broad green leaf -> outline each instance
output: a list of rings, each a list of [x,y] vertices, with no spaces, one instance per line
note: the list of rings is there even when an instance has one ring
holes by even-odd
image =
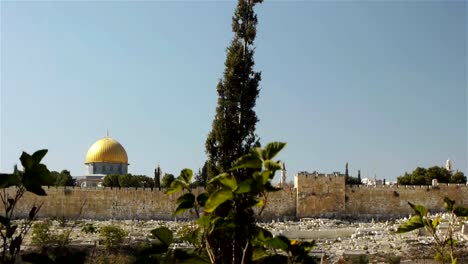
[[[193,201],[185,201],[181,203],[180,203],[176,209],[176,212],[175,210],[174,215],[178,215],[184,212],[188,209],[194,208],[193,207],[194,203]]]
[[[457,258],[455,258],[452,260],[452,264],[457,264]]]
[[[264,242],[268,240],[269,239],[273,238],[273,236],[271,232],[265,229],[260,227],[256,227],[256,239],[262,242]]]
[[[189,185],[191,182],[193,173],[191,169],[187,169],[187,168],[182,170],[180,176],[177,178],[180,178],[182,182],[183,182],[187,185]]]
[[[285,237],[280,235],[266,241],[265,245],[276,249],[280,249],[286,251],[287,253],[290,243],[289,239]]]
[[[43,150],[39,150],[32,154],[32,159],[33,159],[36,164],[37,162],[37,164],[41,162],[41,161],[48,151],[47,149],[41,149]]]
[[[456,201],[449,199],[451,198],[445,197],[444,198],[444,207],[447,211],[452,212],[455,202]]]
[[[0,174],[0,189],[7,188],[11,186],[17,186],[21,183],[20,180],[17,175],[9,174]]]
[[[218,206],[227,201],[232,199],[233,198],[233,194],[231,190],[223,189],[215,191],[211,194],[206,202],[205,207],[205,212],[210,213],[214,211]]]
[[[416,214],[422,217],[426,217],[427,215],[427,210],[424,206],[420,205],[415,205],[409,202],[408,203],[412,209],[413,209]]]
[[[270,160],[274,158],[286,145],[286,143],[278,142],[272,142],[265,146],[264,150],[263,151],[263,155],[262,155],[264,160]]]
[[[468,217],[468,208],[460,207],[456,207],[454,210],[454,214],[459,217]]]
[[[228,173],[222,173],[217,176],[211,179],[208,183],[210,184],[215,182],[219,182],[223,185],[230,188],[232,190],[236,189],[237,187],[237,182],[235,178],[235,177]]]
[[[441,216],[438,216],[437,218],[431,221],[430,222],[432,229],[435,230],[441,222]]]
[[[241,169],[251,168],[252,169],[259,169],[259,171],[262,167],[262,160],[258,157],[251,153],[249,153],[241,157],[235,162],[233,167],[229,170],[231,171]]]
[[[151,230],[151,234],[167,246],[169,246],[173,241],[173,235],[171,231],[166,227],[161,227]]]
[[[237,187],[234,192],[237,194],[247,193],[251,191],[251,187],[252,181],[253,180],[249,179],[241,182]]]
[[[261,258],[266,256],[267,254],[267,253],[266,249],[262,246],[255,246],[253,247],[253,251],[252,260],[254,261],[259,260]]]
[[[207,192],[206,192],[199,194],[196,199],[199,206],[204,207],[207,200],[209,196]]]
[[[263,165],[265,169],[270,171],[273,172],[278,171],[276,170],[281,170],[283,167],[281,163],[279,162],[274,161],[270,160],[265,160],[267,161],[264,161]]]
[[[421,216],[417,215],[416,215],[414,216],[413,216],[408,220],[404,223],[398,227],[396,233],[404,233],[412,231],[419,228],[424,227],[424,225]]]
[[[204,215],[200,217],[197,221],[198,224],[202,226],[207,227],[209,226],[211,222],[210,221],[211,218],[209,216],[205,215]]]
[[[188,209],[189,209],[193,208],[195,200],[195,196],[194,195],[190,193],[186,193],[178,198],[176,202],[178,205],[175,212],[174,211],[174,215],[177,215],[182,213]]]
[[[195,196],[191,193],[186,193],[181,196],[177,198],[176,203],[177,204],[178,204],[189,201],[190,202],[193,204],[195,200]]]
[[[21,157],[20,155],[20,160],[22,165],[25,170],[28,169],[32,168],[32,167],[34,163],[34,159],[28,153],[24,152],[23,151]]]
[[[231,229],[236,227],[236,225],[231,218],[227,217],[216,217],[212,222],[212,226],[210,232],[211,234],[213,231],[217,231],[218,232],[223,230],[221,229]]]
[[[183,189],[186,185],[185,183],[177,179],[175,179],[171,184],[169,188],[167,189],[165,193],[167,194],[171,194],[179,191]]]

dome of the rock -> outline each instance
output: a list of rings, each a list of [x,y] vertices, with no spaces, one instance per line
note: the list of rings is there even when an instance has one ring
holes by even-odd
[[[128,158],[127,153],[123,146],[119,142],[114,139],[109,137],[105,137],[95,142],[89,149],[86,156],[85,163],[87,167],[87,174],[123,174],[127,173],[128,162]]]

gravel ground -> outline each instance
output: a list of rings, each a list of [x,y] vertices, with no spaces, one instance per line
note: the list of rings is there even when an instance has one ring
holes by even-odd
[[[425,232],[419,230],[403,234],[396,234],[395,230],[405,219],[399,219],[382,222],[354,222],[326,219],[303,219],[298,222],[278,222],[260,223],[261,226],[269,230],[275,235],[282,234],[291,239],[316,240],[317,244],[312,254],[325,259],[324,263],[350,263],[342,261],[346,259],[363,260],[372,263],[432,263],[434,253],[432,247],[434,239]],[[61,222],[53,219],[52,233],[59,233],[70,229],[70,245],[87,246],[99,245],[99,233],[87,234],[81,230],[85,224],[91,223],[98,229],[103,226],[113,224],[121,227],[129,233],[125,242],[130,244],[149,241],[148,235],[152,229],[161,226],[165,226],[172,230],[177,235],[181,233],[184,228],[191,224],[190,222],[172,221],[100,221],[86,220]],[[458,242],[457,247],[459,258],[459,263],[468,263],[468,234],[463,235],[459,227],[455,231]],[[31,244],[31,231],[23,243],[23,250],[35,249]],[[466,233],[468,233],[468,220],[464,219]],[[176,243],[177,248],[185,245],[182,243]],[[440,225],[444,228],[444,222]],[[448,217],[443,215],[444,220]]]

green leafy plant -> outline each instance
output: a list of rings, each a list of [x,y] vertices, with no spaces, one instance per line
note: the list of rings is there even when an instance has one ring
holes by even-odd
[[[87,233],[85,234],[90,234],[97,233],[97,228],[92,224],[94,223],[87,223],[82,227],[81,231]]]
[[[100,228],[100,236],[102,239],[105,246],[108,250],[114,249],[120,245],[123,241],[123,240],[127,235],[128,233],[120,227],[115,225],[108,225]]]
[[[0,198],[2,202],[4,210],[4,214],[0,216],[0,236],[2,240],[1,257],[0,259],[2,263],[10,263],[15,262],[16,258],[19,254],[22,242],[25,236],[28,232],[42,205],[33,206],[30,211],[27,218],[20,223],[11,222],[18,202],[23,196],[27,192],[42,196],[47,195],[42,186],[48,186],[54,183],[49,171],[45,165],[40,163],[47,152],[46,149],[37,151],[31,155],[25,152],[22,153],[20,160],[24,170],[21,172],[15,167],[13,174],[0,174]]]
[[[295,240],[291,241],[283,236],[273,237],[271,233],[255,224],[267,204],[269,192],[278,190],[271,185],[275,172],[282,169],[282,162],[272,160],[284,147],[286,143],[274,142],[269,144],[264,148],[255,148],[237,160],[228,172],[224,172],[213,178],[209,182],[215,189],[209,193],[205,192],[195,195],[190,187],[192,176],[192,171],[188,169],[182,170],[180,175],[175,179],[166,193],[184,192],[176,201],[177,207],[174,214],[180,214],[187,211],[193,212],[198,218],[197,223],[198,227],[193,233],[193,239],[200,239],[201,243],[196,251],[198,257],[207,255],[209,263],[226,263],[226,259],[218,258],[218,253],[229,247],[225,252],[233,252],[231,247],[238,247],[242,250],[240,255],[232,255],[229,263],[243,263],[255,261],[261,263],[277,260],[281,263],[313,263],[313,259],[309,258],[308,254],[314,245],[314,241],[299,242]],[[247,227],[241,224],[245,221],[243,217],[254,211],[253,227]],[[237,178],[235,173],[241,170],[251,171],[250,177],[243,180]],[[212,241],[223,241],[221,245],[213,246]],[[242,236],[236,236],[239,231],[243,232]]]
[[[54,247],[55,246],[63,247],[69,244],[70,241],[69,238],[70,231],[68,230],[58,233],[54,233],[51,229],[52,225],[51,221],[46,220],[42,222],[36,223],[32,226],[32,234],[31,243],[42,248]]]
[[[436,254],[435,258],[443,263],[445,263],[447,259],[450,259],[452,264],[457,264],[457,258],[455,252],[455,246],[457,242],[454,236],[454,228],[457,223],[457,217],[464,217],[468,216],[468,208],[459,207],[455,206],[455,201],[445,196],[444,201],[444,207],[449,214],[449,223],[446,232],[442,232],[438,227],[442,221],[441,215],[434,218],[429,217],[427,208],[421,205],[416,205],[409,202],[408,203],[415,213],[411,218],[401,225],[398,228],[396,232],[401,233],[409,232],[420,228],[424,228],[434,237]]]

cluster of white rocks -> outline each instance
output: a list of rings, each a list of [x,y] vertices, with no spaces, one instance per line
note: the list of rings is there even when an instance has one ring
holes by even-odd
[[[406,220],[406,218],[381,222],[353,222],[329,219],[303,219],[297,222],[291,221],[282,222],[274,221],[267,223],[259,223],[260,226],[269,230],[275,235],[284,235],[291,239],[306,240],[315,240],[317,244],[314,250],[313,254],[326,260],[326,263],[336,263],[339,259],[356,256],[365,257],[372,263],[389,263],[391,259],[400,259],[401,263],[415,263],[414,259],[432,259],[433,253],[431,249],[434,242],[432,236],[426,232],[419,230],[402,234],[395,233],[397,227]],[[128,232],[126,243],[136,243],[150,241],[150,230],[162,226],[168,227],[177,236],[183,228],[193,224],[192,222],[174,221],[158,221],[154,220],[146,221],[98,221],[90,220],[68,221],[63,224],[53,219],[53,232],[59,233],[69,229],[71,244],[79,245],[99,245],[99,233],[86,233],[81,230],[85,224],[93,224],[97,229],[106,225],[118,225]],[[458,241],[457,248],[468,263],[468,219],[463,219],[455,230],[455,237]],[[442,233],[447,225],[448,215],[442,215],[443,221],[441,225]],[[27,248],[31,246],[31,231],[25,239],[24,244]],[[177,246],[185,246],[180,242]]]

